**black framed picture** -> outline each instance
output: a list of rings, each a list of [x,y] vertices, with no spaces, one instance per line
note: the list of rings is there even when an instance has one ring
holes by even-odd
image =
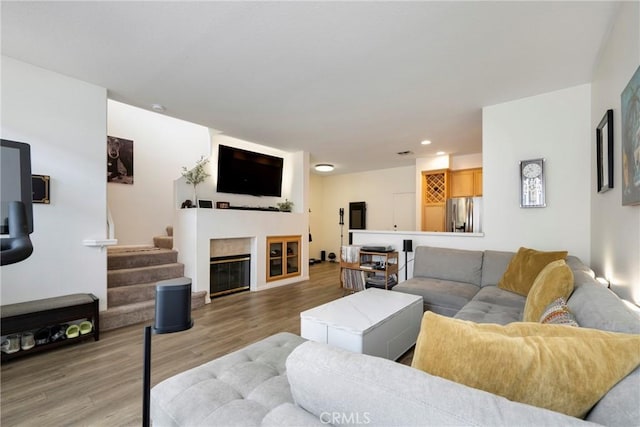
[[[596,130],[596,143],[597,175],[597,192],[602,193],[614,188],[614,171],[613,146],[614,136],[613,109],[608,109],[599,124]]]
[[[134,155],[133,140],[110,136],[107,136],[107,182],[112,183],[119,183],[132,185],[134,181],[134,166],[133,157]]]
[[[35,203],[46,204],[50,204],[50,176],[44,175],[32,175],[32,202]]]
[[[349,229],[366,229],[366,202],[349,202]]]

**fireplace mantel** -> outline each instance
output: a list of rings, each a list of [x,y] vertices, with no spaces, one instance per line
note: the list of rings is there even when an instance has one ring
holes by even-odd
[[[247,238],[251,240],[251,279],[250,290],[255,291],[297,282],[308,279],[308,214],[304,213],[267,211],[252,211],[221,209],[209,209],[193,208],[191,209],[177,209],[174,224],[174,247],[178,252],[178,260],[185,265],[185,275],[192,279],[193,291],[209,290],[210,247],[212,239],[228,239]],[[266,243],[267,237],[277,235],[302,235],[301,260],[301,276],[266,283],[266,258],[267,250]]]

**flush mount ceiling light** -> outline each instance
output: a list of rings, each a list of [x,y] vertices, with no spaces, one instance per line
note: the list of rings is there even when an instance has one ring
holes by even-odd
[[[334,170],[334,165],[325,163],[321,163],[323,164],[318,164],[314,167],[316,171],[321,172],[330,172]]]
[[[427,145],[431,144],[431,141],[429,140],[423,140],[422,142],[421,140],[421,145]]]
[[[158,112],[162,112],[166,111],[166,109],[163,105],[159,104],[152,104],[151,108],[155,111]]]
[[[447,154],[443,151],[439,151],[435,154],[439,156]]]

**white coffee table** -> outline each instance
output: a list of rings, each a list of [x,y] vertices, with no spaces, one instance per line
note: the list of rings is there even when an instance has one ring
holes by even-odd
[[[332,345],[351,351],[395,360],[407,351],[416,341],[423,312],[423,300],[420,296],[372,288],[367,289],[314,308],[301,313],[301,336],[307,339]]]

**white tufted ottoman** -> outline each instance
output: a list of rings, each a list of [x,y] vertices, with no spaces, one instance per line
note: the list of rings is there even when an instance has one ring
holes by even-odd
[[[234,425],[249,426],[272,425],[320,425],[319,420],[294,404],[286,374],[285,362],[290,353],[306,340],[296,335],[288,333],[279,333],[207,363],[169,378],[156,385],[151,392],[151,416],[154,426],[229,426]]]

